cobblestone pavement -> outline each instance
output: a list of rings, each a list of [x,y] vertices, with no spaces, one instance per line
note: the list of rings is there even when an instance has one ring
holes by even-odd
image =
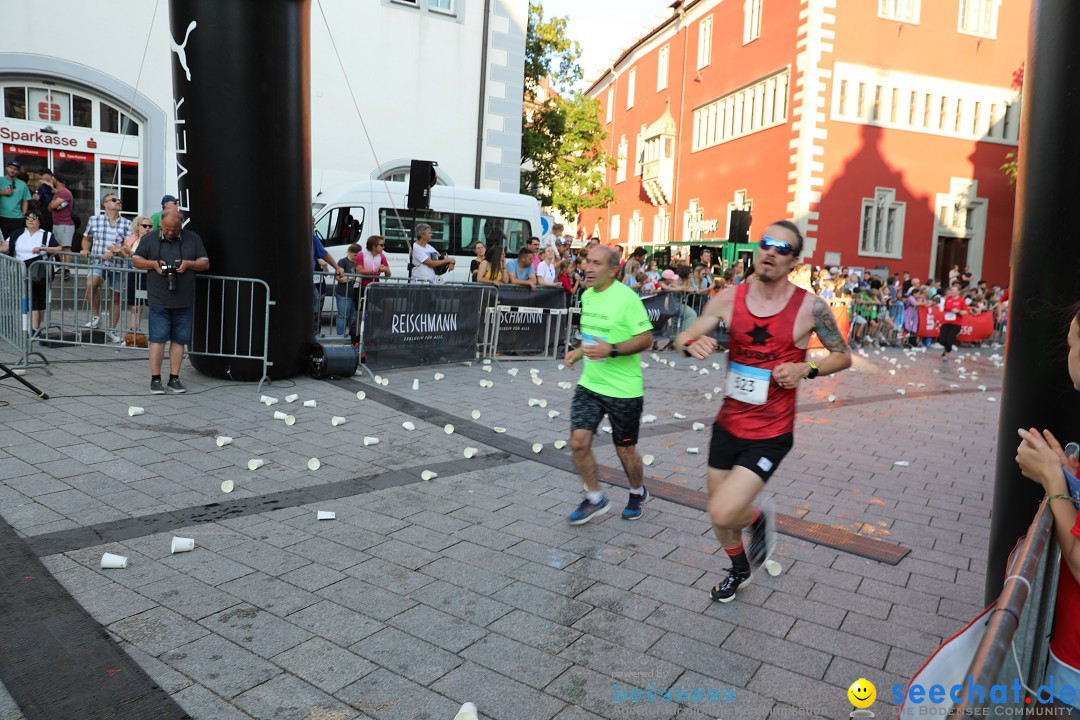
[[[460,365],[382,372],[389,385],[376,387],[364,374],[347,381],[282,380],[264,390],[282,402],[264,407],[253,387],[204,378],[185,366],[186,396],[150,396],[143,357],[85,349],[49,351],[53,375],[33,370],[27,376],[55,397],[41,402],[9,380],[0,387],[5,422],[0,434],[0,511],[11,535],[6,552],[40,558],[62,595],[86,609],[93,643],[115,642],[175,704],[195,718],[451,719],[462,701],[476,702],[484,719],[517,720],[608,718],[761,718],[812,713],[846,718],[848,685],[861,676],[876,684],[880,717],[894,684],[905,682],[925,656],[981,609],[1001,375],[995,349],[966,349],[948,365],[932,350],[909,357],[895,348],[856,356],[853,371],[802,383],[795,447],[766,487],[779,511],[911,548],[896,566],[781,535],[779,578],[759,573],[733,604],[714,604],[707,593],[728,565],[700,508],[656,498],[636,523],[619,519],[626,490],[608,488],[616,511],[582,527],[566,525],[582,486],[555,440],[566,439],[573,372],[552,361]],[[719,399],[703,396],[722,384],[723,371],[667,352],[646,361],[646,412],[658,418],[644,427],[640,451],[656,456],[645,482],[703,493],[708,429]],[[11,654],[0,652],[0,719],[38,716],[14,702],[23,686]],[[682,703],[619,700],[621,692],[651,687],[687,689]],[[24,650],[46,666],[70,661],[46,642]],[[111,686],[103,674],[80,684],[86,703]],[[596,441],[598,463],[619,466],[606,433]],[[104,551],[129,557],[127,569],[99,570]],[[170,554],[173,535],[195,539],[194,552]],[[294,426],[272,419],[276,409],[295,415]],[[318,510],[335,511],[337,520],[317,521]],[[267,461],[258,471],[245,469],[251,457]],[[233,436],[233,444],[217,448],[217,435]],[[21,587],[7,582],[8,606]],[[129,405],[145,406],[145,415],[128,416]]]

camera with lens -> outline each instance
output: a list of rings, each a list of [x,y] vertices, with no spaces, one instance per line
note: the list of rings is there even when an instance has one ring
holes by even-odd
[[[163,275],[167,282],[167,287],[170,292],[175,291],[177,286],[177,275],[181,260],[176,260],[171,262],[163,260],[159,260],[159,264]]]

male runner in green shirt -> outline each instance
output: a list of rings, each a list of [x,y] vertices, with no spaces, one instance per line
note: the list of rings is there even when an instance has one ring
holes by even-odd
[[[619,256],[612,247],[597,245],[590,250],[584,264],[586,290],[582,297],[581,328],[582,346],[566,353],[565,363],[571,367],[584,357],[583,371],[572,400],[570,445],[575,466],[587,489],[586,497],[568,517],[569,524],[578,525],[608,511],[609,503],[597,483],[595,458],[590,444],[605,413],[611,422],[614,445],[631,487],[628,503],[622,514],[623,519],[636,521],[641,515],[641,505],[650,498],[643,484],[642,460],[636,449],[643,404],[643,380],[639,353],[653,345],[652,325],[642,302],[635,292],[615,279],[619,266]]]

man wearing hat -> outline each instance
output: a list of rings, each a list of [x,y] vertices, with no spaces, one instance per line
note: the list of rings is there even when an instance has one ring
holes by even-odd
[[[167,194],[162,197],[161,204],[162,210],[152,215],[151,220],[153,224],[153,229],[155,230],[160,229],[162,213],[171,209],[179,211],[178,198],[169,194]]]
[[[4,238],[13,239],[15,233],[20,233],[26,227],[24,218],[31,198],[31,194],[26,183],[15,176],[21,168],[21,163],[16,159],[11,159],[6,163],[4,177],[0,179],[0,233]]]

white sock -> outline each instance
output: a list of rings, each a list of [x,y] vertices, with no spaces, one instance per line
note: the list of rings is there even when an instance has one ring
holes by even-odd
[[[590,503],[594,504],[598,504],[604,500],[604,494],[601,490],[596,492],[588,492],[587,497]]]
[[[644,495],[644,486],[637,488],[630,488],[629,493],[632,495]]]

